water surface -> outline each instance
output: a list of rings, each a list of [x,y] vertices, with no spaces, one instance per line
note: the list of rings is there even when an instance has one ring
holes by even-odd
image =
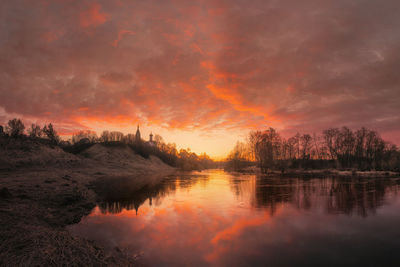
[[[139,255],[138,261],[139,265],[160,266],[306,266],[314,265],[323,266],[352,265],[375,266],[389,265],[400,266],[399,250],[400,246],[400,197],[398,193],[400,180],[396,178],[288,178],[253,175],[236,175],[217,170],[198,173],[185,173],[167,177],[160,185],[142,190],[128,199],[106,202],[96,208],[78,224],[69,228],[75,234],[96,241],[108,249],[119,248],[133,255]]]

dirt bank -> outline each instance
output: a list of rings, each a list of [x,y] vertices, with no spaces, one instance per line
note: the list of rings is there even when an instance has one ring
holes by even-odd
[[[52,148],[38,144],[25,145],[24,149],[8,147],[1,149],[0,166],[0,265],[14,266],[19,265],[29,266],[66,265],[83,265],[87,266],[100,265],[132,265],[135,260],[128,255],[124,255],[118,248],[110,252],[105,253],[103,249],[97,246],[93,242],[72,236],[64,227],[68,225],[79,222],[82,217],[88,214],[91,210],[105,195],[97,194],[91,189],[96,188],[96,192],[107,192],[101,188],[112,188],[118,191],[119,181],[123,181],[133,191],[146,185],[159,182],[163,176],[175,170],[166,165],[157,158],[143,159],[127,147],[113,148],[96,145],[78,155],[69,154],[56,147]],[[107,187],[107,183],[111,183],[111,187]]]

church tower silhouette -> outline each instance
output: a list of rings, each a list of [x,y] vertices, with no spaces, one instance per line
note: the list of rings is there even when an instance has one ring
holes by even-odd
[[[141,142],[141,136],[139,128],[139,124],[137,127],[136,135],[135,136],[135,141],[138,142],[136,143]]]

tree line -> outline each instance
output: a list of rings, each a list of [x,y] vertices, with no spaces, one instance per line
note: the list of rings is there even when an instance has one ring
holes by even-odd
[[[198,155],[188,149],[182,149],[178,150],[175,143],[165,143],[162,137],[156,134],[152,143],[143,141],[142,139],[136,141],[135,134],[124,134],[121,132],[104,130],[99,137],[95,131],[87,130],[82,130],[72,134],[72,138],[67,141],[61,139],[51,123],[41,127],[37,124],[32,124],[27,130],[25,135],[25,126],[21,120],[16,118],[9,121],[5,128],[0,125],[0,136],[5,136],[11,138],[27,138],[34,140],[59,146],[63,149],[68,152],[77,154],[97,143],[109,146],[127,145],[138,154],[146,158],[152,155],[156,156],[168,165],[185,170],[199,170],[211,168],[215,168],[217,163],[215,162],[205,153]]]
[[[161,135],[155,134],[153,143],[142,141],[144,140],[137,141],[135,134],[124,134],[118,131],[103,131],[98,137],[96,132],[88,130],[84,130],[73,134],[71,138],[73,145],[83,145],[89,143],[101,143],[110,145],[115,144],[127,144],[137,153],[146,158],[152,155],[156,156],[169,165],[175,167],[185,170],[200,170],[204,169],[215,168],[217,163],[215,162],[205,153],[198,155],[189,149],[182,149],[178,150],[175,143],[165,143]]]
[[[31,124],[31,127],[27,129],[27,135],[25,135],[25,126],[20,119],[14,118],[16,119],[9,120],[7,124],[4,128],[0,124],[0,135],[8,136],[13,138],[17,138],[26,136],[35,139],[44,139],[48,140],[51,144],[58,145],[61,140],[59,136],[51,123],[47,124],[42,127],[36,124]]]
[[[339,128],[332,128],[325,130],[320,134],[297,134],[287,139],[282,137],[279,132],[272,128],[262,131],[254,131],[250,132],[246,142],[238,142],[228,157],[228,166],[234,169],[240,169],[255,163],[260,167],[262,171],[275,170],[280,170],[283,172],[287,169],[321,169],[328,168],[347,169],[370,170],[394,170],[398,171],[400,168],[400,152],[394,144],[384,141],[378,132],[364,127],[354,131],[347,127]]]

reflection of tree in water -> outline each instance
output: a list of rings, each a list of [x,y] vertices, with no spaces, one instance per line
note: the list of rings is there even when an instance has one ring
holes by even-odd
[[[255,200],[252,204],[257,207],[261,207],[269,209],[271,215],[275,213],[277,208],[280,203],[292,202],[295,194],[294,194],[299,182],[299,181],[295,179],[276,178],[270,177],[260,176],[256,178],[255,196]]]
[[[238,196],[248,193],[244,191],[251,189],[254,196],[251,202],[253,207],[267,209],[273,215],[280,204],[289,203],[299,209],[307,210],[313,207],[316,208],[321,207],[322,210],[329,213],[342,213],[350,215],[354,213],[364,217],[375,213],[377,208],[383,204],[388,193],[397,194],[397,189],[400,183],[397,179],[374,178],[336,177],[316,179],[272,177],[264,176],[255,176],[255,183],[254,187],[242,186],[242,183],[249,183],[245,180],[242,181],[234,179],[232,182],[234,191]]]
[[[208,175],[177,175],[175,178],[176,183],[175,183],[179,188],[184,189],[188,189],[192,187],[196,184],[200,183],[204,186],[206,186],[210,179],[210,176]]]
[[[179,188],[189,188],[200,182],[206,185],[210,177],[205,175],[198,176],[188,175],[178,175],[176,176],[171,176],[165,179],[161,183],[151,186],[146,186],[143,188],[130,193],[129,196],[122,199],[119,199],[115,197],[109,199],[105,199],[99,206],[102,213],[120,213],[123,209],[130,210],[136,210],[136,215],[140,206],[147,200],[149,200],[149,204],[151,207],[154,203],[156,206],[161,205],[162,199],[169,195],[173,193]]]
[[[102,213],[110,212],[111,213],[120,213],[123,209],[130,210],[136,210],[136,215],[139,208],[148,198],[149,200],[149,204],[152,205],[153,199],[163,198],[171,192],[175,190],[174,185],[175,184],[162,183],[152,186],[147,186],[143,188],[132,193],[129,198],[119,199],[107,199],[100,205],[100,209]]]
[[[329,197],[326,203],[327,204],[326,208],[327,212],[332,213],[341,212],[347,214],[353,214],[354,211],[359,215],[365,217],[372,213],[375,214],[377,208],[383,204],[385,200],[385,195],[388,191],[395,192],[397,191],[397,183],[395,180],[379,178],[375,179],[358,178],[350,179],[338,178],[332,180],[329,192]]]

